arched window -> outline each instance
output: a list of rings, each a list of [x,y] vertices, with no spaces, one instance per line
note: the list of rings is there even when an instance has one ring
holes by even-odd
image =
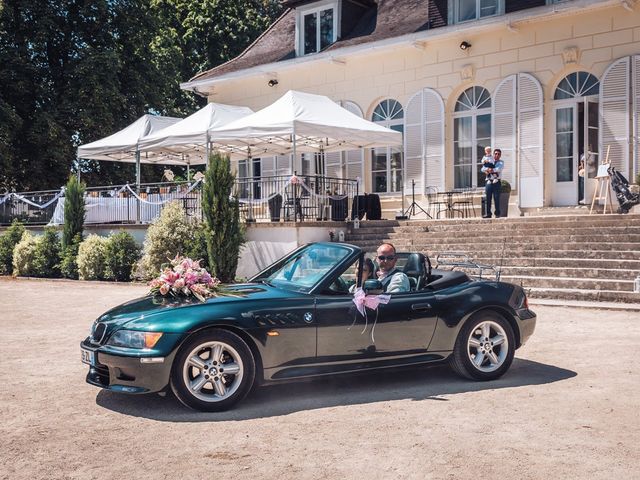
[[[491,97],[488,91],[481,87],[476,86],[466,89],[458,98],[454,110],[454,188],[466,188],[474,186],[484,186],[485,175],[480,172],[482,166],[481,162],[485,146],[489,146],[491,141]]]
[[[401,159],[402,151],[402,144],[395,147],[389,147],[372,149],[372,185],[373,191],[377,193],[396,192],[401,191],[402,185],[402,163]],[[379,103],[374,110],[372,116],[372,121],[399,132],[403,133],[403,124],[404,112],[402,106],[398,101],[391,99],[387,99]]]
[[[596,77],[586,72],[581,71],[569,74],[561,81],[555,91],[554,100],[566,99],[596,95],[599,93],[599,82]]]

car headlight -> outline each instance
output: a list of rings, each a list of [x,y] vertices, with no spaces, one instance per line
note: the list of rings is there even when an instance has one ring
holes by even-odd
[[[126,330],[118,330],[108,340],[107,345],[122,347],[144,349],[148,349],[153,348],[162,336],[162,332],[145,332]]]

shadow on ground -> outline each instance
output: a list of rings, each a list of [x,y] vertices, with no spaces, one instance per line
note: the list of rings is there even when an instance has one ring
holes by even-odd
[[[510,371],[499,380],[488,382],[476,382],[463,380],[454,375],[448,367],[443,365],[399,370],[386,370],[354,375],[343,375],[267,386],[256,388],[233,410],[217,413],[196,412],[185,407],[169,392],[165,398],[154,394],[134,396],[103,390],[98,393],[96,403],[100,406],[119,413],[161,421],[174,422],[209,422],[252,419],[284,415],[295,412],[331,407],[409,399],[416,401],[432,400],[448,401],[440,396],[469,392],[545,384],[561,381],[576,376],[576,372],[557,367],[523,359],[515,359]]]

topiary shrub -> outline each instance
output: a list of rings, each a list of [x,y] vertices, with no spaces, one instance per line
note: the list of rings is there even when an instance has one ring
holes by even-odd
[[[36,252],[38,244],[37,238],[27,231],[25,231],[22,236],[20,241],[16,245],[13,252],[13,275],[18,276],[37,276],[37,271]]]
[[[78,279],[78,274],[77,259],[79,246],[83,240],[81,234],[76,234],[71,243],[62,249],[61,256],[60,270],[63,277],[73,279]]]
[[[105,278],[117,281],[130,281],[131,275],[135,262],[139,259],[140,250],[132,235],[124,231],[109,236],[105,243],[104,253],[105,257]]]
[[[93,234],[87,237],[79,246],[77,258],[78,275],[81,280],[99,280],[104,278],[105,262],[105,251],[106,239],[97,235]]]
[[[51,278],[56,278],[60,276],[60,243],[55,229],[51,227],[44,228],[44,234],[36,238],[36,249],[34,253],[34,260],[36,272],[36,276]]]
[[[511,191],[511,186],[509,182],[505,180],[501,180],[501,188],[500,192],[503,193],[510,193]]]
[[[12,273],[13,269],[13,260],[14,248],[20,241],[25,230],[25,228],[23,224],[17,220],[14,220],[11,225],[0,237],[0,275],[8,275]]]
[[[241,247],[245,239],[243,227],[240,222],[239,211],[239,203],[236,199],[232,199],[231,195],[235,180],[235,176],[230,170],[230,158],[217,152],[210,156],[209,166],[206,171],[202,195],[202,206],[206,224],[207,248],[210,268],[213,274],[225,283],[234,281]]]
[[[136,276],[143,278],[152,278],[158,275],[162,266],[177,255],[185,255],[193,243],[195,224],[191,223],[186,215],[180,202],[169,202],[163,209],[160,215],[148,228],[143,247],[143,255],[137,266]]]
[[[86,189],[85,184],[79,181],[75,176],[71,176],[65,188],[64,221],[62,240],[62,246],[65,248],[72,243],[75,236],[79,234],[82,235],[84,222],[85,210],[84,194]]]

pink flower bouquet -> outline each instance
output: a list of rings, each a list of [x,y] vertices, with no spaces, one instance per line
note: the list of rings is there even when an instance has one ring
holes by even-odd
[[[226,294],[220,287],[220,281],[216,278],[211,276],[206,269],[200,266],[200,261],[194,261],[188,258],[177,256],[170,262],[172,267],[167,266],[160,275],[149,283],[150,287],[150,295],[154,295],[159,294],[163,296],[171,295],[176,297],[181,296],[194,296],[203,302],[208,298]]]

